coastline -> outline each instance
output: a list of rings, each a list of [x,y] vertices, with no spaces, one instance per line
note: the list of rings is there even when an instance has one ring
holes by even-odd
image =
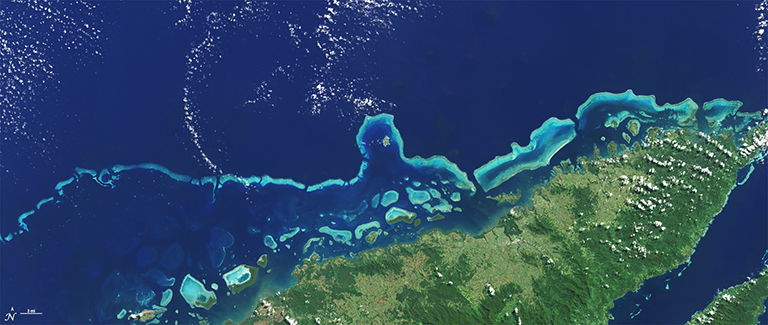
[[[265,293],[261,288],[277,288],[293,282],[293,277],[284,271],[294,270],[308,256],[317,252],[320,261],[357,260],[362,252],[384,249],[398,243],[398,249],[419,241],[426,235],[435,237],[434,228],[450,231],[441,235],[453,240],[458,237],[453,231],[468,232],[466,225],[482,226],[476,236],[494,236],[488,240],[504,240],[489,223],[509,223],[510,227],[522,229],[504,216],[508,209],[490,200],[475,197],[475,186],[457,166],[441,155],[425,159],[418,156],[408,158],[403,156],[403,142],[390,114],[367,118],[359,130],[356,142],[363,158],[358,176],[349,181],[329,180],[307,187],[290,179],[274,179],[266,175],[246,177],[227,175],[196,178],[174,173],[162,166],[154,164],[120,165],[101,170],[76,169],[74,178],[57,184],[60,195],[52,199],[43,199],[38,204],[41,212],[70,204],[98,209],[98,204],[82,199],[93,194],[109,196],[122,195],[133,198],[139,205],[158,200],[171,208],[163,219],[148,218],[149,223],[175,219],[174,223],[195,236],[175,239],[174,247],[184,247],[182,252],[194,252],[198,243],[221,245],[207,250],[210,256],[191,253],[186,255],[187,264],[166,269],[167,276],[180,279],[182,274],[190,274],[206,285],[221,284],[221,279],[212,274],[222,273],[265,254],[269,255],[270,265],[259,272],[260,276],[253,284],[260,289],[245,291],[236,297],[219,295],[218,306],[211,309],[216,314],[193,310],[195,317],[203,319],[227,314],[220,309],[231,302],[254,299]],[[653,207],[656,203],[639,203],[637,195],[652,193],[656,185],[644,183],[643,178],[669,166],[658,160],[646,161],[636,156],[635,150],[642,150],[651,145],[662,145],[657,133],[648,130],[664,129],[668,120],[655,121],[647,117],[642,123],[628,123],[626,128],[637,127],[642,140],[635,140],[632,147],[622,148],[622,153],[603,158],[597,149],[592,159],[587,159],[589,151],[571,157],[572,152],[561,151],[576,136],[571,120],[554,120],[572,131],[565,133],[566,143],[556,142],[554,152],[538,148],[551,153],[543,156],[576,159],[576,166],[566,162],[558,166],[552,164],[532,169],[528,174],[517,174],[523,178],[533,175],[549,175],[538,183],[529,183],[523,195],[553,191],[549,186],[555,177],[574,177],[590,168],[608,168],[615,163],[623,166],[625,174],[632,175],[632,186],[637,193],[623,193],[631,198],[625,203],[609,193],[627,192],[617,187],[604,194],[606,183],[584,192],[568,184],[566,200],[583,200],[582,212],[590,211],[594,204],[609,204],[612,210],[626,205],[639,210]],[[623,214],[608,215],[597,211],[584,218],[598,218],[594,225],[585,224],[582,235],[564,229],[560,219],[539,225],[527,224],[535,230],[531,240],[541,241],[537,247],[552,247],[558,242],[546,237],[559,231],[565,231],[565,236],[603,236],[602,223],[610,223]],[[155,252],[140,258],[134,273],[146,272],[145,265],[169,259],[166,236],[170,230],[164,230],[160,235],[145,235],[142,244],[136,241],[125,247],[119,247],[121,256],[141,245],[143,252]],[[377,230],[383,230],[375,244],[353,234],[361,226],[369,227],[392,209],[398,209],[414,223],[379,223]],[[694,139],[725,158],[733,150],[702,134],[665,131],[672,138],[688,142]],[[114,317],[116,310],[131,309],[121,303],[105,307],[105,317]],[[693,181],[702,182],[712,166],[693,170]],[[643,172],[624,165],[629,155],[650,171]],[[693,158],[701,158],[673,141],[664,143]],[[381,196],[390,191],[400,193],[384,206],[379,205]],[[129,222],[115,239],[132,235],[137,232]],[[598,146],[593,129],[582,132],[584,141],[596,140],[592,147]],[[703,234],[696,237],[691,254],[711,224],[711,217],[703,226]],[[212,226],[214,230],[222,220],[229,225],[217,232],[198,231]],[[263,281],[262,276],[271,272],[284,281]],[[132,192],[141,182],[158,184],[142,188],[142,192]],[[579,255],[578,246],[574,244],[565,251]],[[258,208],[241,204],[248,201],[261,202]],[[681,188],[690,195],[697,192],[689,185]],[[178,189],[179,193],[164,193],[162,187]],[[516,208],[528,204],[526,199],[510,205]],[[439,220],[433,216],[438,210],[447,218]],[[731,185],[724,199],[726,203],[735,186]],[[645,256],[645,246],[632,248]],[[600,300],[612,297],[616,294],[612,289]],[[547,267],[538,265],[528,271],[538,275],[536,268]],[[226,219],[212,219],[211,215],[224,215]],[[416,229],[421,220],[426,220],[423,229]],[[518,236],[515,229],[504,236]],[[572,218],[569,213],[578,213],[569,209],[564,218]],[[532,134],[532,143],[542,139]],[[503,186],[493,190],[499,193],[507,188]],[[467,245],[478,245],[466,237]],[[716,216],[723,208],[724,204],[716,211],[711,211]],[[193,258],[199,269],[193,272]],[[569,276],[585,276],[578,271]],[[27,224],[22,222],[20,229],[26,230]],[[136,213],[125,217],[132,218],[142,214]],[[546,132],[545,123],[538,131]],[[554,279],[555,274],[547,273],[547,277]],[[541,208],[541,202],[530,205]],[[583,149],[591,143],[581,143]],[[162,224],[162,229],[174,229]],[[554,258],[557,253],[546,253]],[[547,195],[565,195],[553,192]],[[666,262],[669,257],[659,257]],[[281,238],[280,244],[273,238]],[[641,272],[656,272],[650,269]]]
[[[691,254],[686,253],[684,258],[686,260],[682,260],[673,266],[669,265],[669,266],[665,265],[663,268],[667,270],[659,274],[655,271],[651,271],[651,274],[654,274],[652,278],[658,277],[660,275],[666,274],[673,270],[678,268],[684,264],[683,271],[690,265],[691,257],[695,251],[695,249],[704,237],[709,230],[710,225],[711,226],[714,219],[717,216],[723,211],[723,207],[727,205],[728,199],[734,188],[736,188],[735,179],[732,185],[731,183],[728,190],[723,193],[717,194],[722,196],[722,204],[718,207],[716,211],[712,209],[704,209],[707,211],[701,216],[706,217],[706,220],[699,220],[704,222],[696,227],[701,228],[700,233],[696,230],[697,235],[694,239],[689,248],[684,249]],[[608,165],[612,164],[614,160],[620,160],[625,161],[628,153],[631,156],[636,156],[635,150],[624,153],[620,158],[616,155],[609,157],[604,158],[599,156],[596,151],[595,157],[601,161],[598,165],[603,164]],[[301,268],[303,274],[308,274],[307,272],[312,272],[310,274],[322,274],[323,270],[330,266],[325,265],[324,264],[306,265]],[[682,137],[687,139],[688,137],[693,138],[701,136],[704,137],[704,135],[696,135],[690,134],[683,136],[688,133],[683,131],[679,132],[667,130],[664,135],[670,135],[674,138],[678,137]],[[347,267],[351,267],[353,270],[356,266],[355,261],[348,261],[341,259],[342,260],[337,259],[333,259],[334,263],[341,263]],[[300,288],[293,288],[289,290],[294,296],[298,294],[300,296],[303,294],[304,290],[309,290],[309,288],[303,286]],[[500,228],[494,227],[489,230],[475,237],[476,238],[484,238],[489,239],[486,237]],[[379,252],[385,251],[389,251],[387,250],[394,249],[396,250],[400,248],[389,248],[392,246],[385,248],[380,248],[376,249],[376,252],[370,251],[373,253],[367,253],[377,255],[382,253]],[[637,292],[643,285],[647,278],[642,281],[638,283],[634,286],[633,290],[628,290],[631,291]],[[420,236],[416,241],[420,247],[424,245],[429,245],[423,241],[424,236]],[[725,150],[724,153],[728,153],[728,151],[733,149],[723,149],[722,145],[718,144],[718,142],[713,140],[715,147],[720,146],[721,151]],[[610,305],[613,306],[613,302],[627,295],[627,293],[623,293],[625,294],[615,297],[611,302],[610,300]],[[679,145],[675,144],[674,139],[672,142],[674,147],[679,151],[686,148],[685,146],[680,147],[683,149],[678,148]],[[552,191],[551,187],[550,189],[544,189],[537,191],[537,193],[548,192]],[[640,145],[642,146],[633,147],[639,150],[644,151],[646,145]],[[718,136],[722,133],[715,133],[710,135],[716,138],[719,139],[722,137]],[[651,143],[653,145],[658,145],[657,139],[653,141],[646,141]],[[302,276],[299,281],[300,283],[303,281],[315,281],[313,280],[307,280]],[[559,170],[555,173],[556,177],[561,177],[562,175]],[[705,139],[707,139],[707,143],[711,142],[708,134]],[[540,206],[540,203],[534,205],[534,210],[538,206]],[[404,245],[410,249],[410,244],[400,244]],[[510,218],[506,218],[504,222],[509,222]],[[653,175],[653,168],[648,172]],[[596,222],[595,224],[595,228],[600,228]],[[302,319],[303,316],[299,315],[297,319]],[[528,213],[528,208],[525,208],[524,212]],[[555,263],[557,263],[559,259],[554,258]],[[576,159],[583,162],[588,162],[581,159]],[[335,291],[330,291],[326,294],[331,294]],[[581,228],[580,232],[584,231],[585,228]],[[695,188],[691,193],[696,193]],[[658,224],[657,227],[660,227],[661,223]],[[642,251],[645,257],[644,248],[643,250]],[[438,278],[441,278],[440,274],[438,274]],[[656,137],[656,135],[654,134],[651,136]],[[608,288],[608,286],[606,283],[605,287]],[[674,229],[671,233],[675,233]],[[464,232],[459,232],[460,235]],[[552,258],[551,260],[547,263],[551,263]],[[639,209],[643,207],[638,206]],[[313,295],[318,293],[316,291]],[[551,226],[544,226],[547,227],[553,227]],[[647,140],[653,140],[652,138]],[[684,141],[690,141],[689,139]],[[512,227],[516,229],[516,226]],[[656,253],[660,253],[657,250]],[[441,266],[440,269],[444,269]],[[682,269],[681,271],[678,273],[682,273]],[[607,314],[610,318],[610,314]],[[669,139],[664,138],[668,141]],[[582,173],[584,171],[582,168]],[[587,231],[592,231],[591,229]],[[626,265],[629,267],[629,264]],[[295,291],[298,290],[298,293]],[[764,124],[762,127],[764,128]],[[691,188],[687,188],[690,190]],[[765,148],[761,149],[764,150]],[[603,224],[599,223],[601,225]],[[618,228],[621,229],[621,227]],[[583,168],[587,167],[582,167]]]

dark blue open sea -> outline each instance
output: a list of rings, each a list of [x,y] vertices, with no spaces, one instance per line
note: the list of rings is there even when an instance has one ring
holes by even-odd
[[[765,40],[761,37],[768,9],[760,2],[652,2],[408,1],[298,1],[271,3],[184,0],[176,2],[0,1],[0,312],[5,323],[131,323],[126,316],[147,309],[168,309],[157,321],[182,324],[244,319],[257,299],[288,289],[296,280],[289,273],[313,252],[326,259],[416,239],[418,229],[402,222],[389,224],[395,218],[420,218],[425,231],[434,228],[481,233],[510,207],[493,205],[485,196],[521,189],[526,192],[549,178],[552,163],[591,154],[593,146],[621,139],[621,131],[602,126],[605,121],[623,112],[643,121],[639,142],[648,126],[677,127],[687,97],[699,105],[717,98],[742,102],[740,113],[768,110]],[[719,291],[758,274],[768,257],[768,167],[758,160],[749,178],[733,192],[689,262],[616,301],[614,324],[684,323]],[[754,119],[730,114],[721,120],[723,127],[754,123]],[[256,278],[251,286],[236,294],[226,286]],[[594,104],[577,117],[577,109],[590,98]],[[374,230],[380,234],[372,245],[363,238]],[[265,268],[255,266],[262,254],[269,259]],[[210,310],[197,306],[216,297]],[[447,218],[428,222],[438,210]],[[699,121],[713,113],[698,110]],[[661,110],[663,103],[682,104]],[[254,267],[243,275],[241,265]]]

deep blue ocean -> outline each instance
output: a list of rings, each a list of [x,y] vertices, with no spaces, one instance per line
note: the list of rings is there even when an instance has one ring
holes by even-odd
[[[214,323],[245,316],[258,297],[287,289],[292,284],[291,269],[314,251],[326,258],[417,239],[417,229],[403,223],[387,225],[382,199],[389,189],[401,193],[394,206],[415,211],[425,228],[460,229],[473,233],[486,229],[505,209],[483,201],[486,195],[471,172],[509,151],[511,142],[526,146],[532,133],[551,117],[576,121],[576,109],[596,92],[652,94],[659,105],[692,99],[700,105],[715,98],[741,101],[743,113],[768,109],[765,42],[756,35],[766,9],[756,10],[757,2],[521,2],[457,1],[449,2],[327,1],[264,3],[229,1],[201,2],[41,2],[13,1],[0,3],[0,105],[2,109],[0,151],[0,315],[36,310],[34,315],[16,314],[11,323],[130,323],[117,315],[160,305],[161,293],[170,288],[174,294],[161,321],[188,323],[204,317]],[[615,324],[684,323],[719,291],[757,274],[765,262],[768,244],[768,168],[758,161],[748,181],[735,189],[687,265],[647,282],[640,290],[616,301]],[[230,296],[221,275],[240,264],[254,265],[261,253],[269,255],[268,267],[260,269],[255,286]],[[217,295],[218,303],[209,310],[189,307],[178,287],[188,273]],[[620,133],[578,131],[573,140],[552,158],[551,163],[589,153],[602,134],[618,141]],[[534,186],[549,177],[549,167],[521,173],[488,194]],[[445,220],[426,222],[427,210],[407,197],[412,190],[427,196],[427,205],[448,204]],[[355,238],[355,230],[375,220],[384,233],[373,245]],[[443,156],[444,160],[401,160],[400,151],[405,158]],[[384,112],[394,119],[364,119]],[[266,235],[272,236],[278,248],[268,248]]]

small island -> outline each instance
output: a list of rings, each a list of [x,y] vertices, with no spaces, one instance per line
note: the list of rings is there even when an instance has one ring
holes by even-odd
[[[413,212],[396,207],[391,207],[386,213],[385,218],[388,224],[394,224],[401,221],[411,224],[417,216],[417,214]]]
[[[202,282],[201,282],[189,274],[187,274],[184,279],[181,285],[180,292],[182,296],[191,308],[203,308],[208,310],[217,303],[217,299],[216,294],[212,291],[206,290]]]
[[[376,231],[371,231],[365,238],[368,243],[372,244],[375,242],[382,230],[380,229]]]
[[[445,218],[446,217],[439,213],[435,215],[427,218],[427,221],[431,222],[441,220]]]
[[[518,202],[522,196],[521,191],[519,188],[516,193],[503,193],[498,195],[494,197],[487,196],[486,198],[495,200],[496,201],[500,204],[506,202],[512,204],[514,204]]]
[[[627,124],[627,128],[630,133],[634,136],[637,136],[639,133],[640,127],[640,123],[638,120],[634,119],[630,119]]]
[[[165,312],[168,309],[162,308],[160,309],[146,309],[139,313],[129,315],[128,320],[137,320],[141,322],[148,322],[155,318],[157,316]]]
[[[223,277],[229,290],[234,294],[238,293],[244,289],[252,285],[256,282],[256,277],[258,273],[258,268],[251,266],[243,264],[224,274]]]
[[[268,263],[268,258],[266,254],[263,254],[258,258],[257,263],[257,264],[259,267],[266,268],[266,267]]]

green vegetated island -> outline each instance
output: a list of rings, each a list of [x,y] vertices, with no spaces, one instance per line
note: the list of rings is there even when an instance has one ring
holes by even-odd
[[[244,324],[264,324],[278,322],[309,324],[494,324],[603,324],[608,322],[613,301],[640,287],[644,280],[663,274],[688,260],[713,219],[721,210],[737,180],[737,171],[759,158],[768,143],[768,128],[764,119],[739,139],[730,131],[707,134],[684,128],[667,130],[649,129],[643,143],[619,152],[615,143],[608,146],[610,153],[604,158],[596,147],[592,158],[580,157],[578,168],[567,161],[556,167],[548,184],[534,189],[529,204],[516,206],[494,226],[476,237],[457,231],[445,233],[437,228],[423,234],[412,244],[401,243],[360,253],[357,261],[342,257],[325,259],[319,264],[316,254],[295,270],[296,285],[279,295],[262,300]],[[691,319],[692,324],[727,323],[755,323],[768,294],[767,279],[764,270],[759,278],[729,289],[717,296],[712,304]],[[519,192],[496,196],[499,202],[515,202],[521,197]],[[632,121],[630,133],[636,134],[636,121]]]

